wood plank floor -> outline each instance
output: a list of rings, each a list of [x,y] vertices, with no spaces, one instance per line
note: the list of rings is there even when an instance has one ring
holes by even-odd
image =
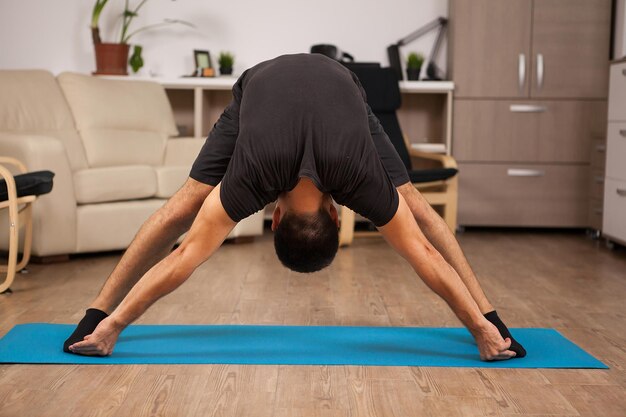
[[[166,366],[92,366],[0,365],[0,416],[133,416],[261,416],[266,417],[423,416],[626,416],[626,251],[611,252],[582,234],[496,231],[469,231],[459,236],[461,243],[493,303],[510,327],[553,327],[610,366],[611,370],[503,370],[436,368],[334,366],[240,366],[220,365]],[[380,239],[362,239],[340,253],[331,268],[312,276],[304,276],[282,269],[275,256],[270,235],[249,244],[227,245],[197,271],[185,285],[149,310],[140,323],[187,324],[213,323],[331,325],[459,326],[450,310],[414,276],[409,266]],[[13,294],[0,296],[0,336],[19,323],[38,321],[76,323],[121,254],[83,256],[61,264],[29,266],[29,273],[17,276]]]

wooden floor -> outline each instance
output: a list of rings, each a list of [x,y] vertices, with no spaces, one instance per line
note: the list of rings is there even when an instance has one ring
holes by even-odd
[[[612,252],[581,234],[563,233],[468,231],[460,236],[461,243],[491,299],[510,327],[553,327],[610,366],[611,370],[496,370],[478,369],[339,366],[228,366],[224,365],[156,366],[98,366],[0,365],[0,416],[54,416],[73,417],[102,416],[261,416],[265,417],[406,416],[626,416],[626,250]],[[444,304],[414,276],[409,266],[380,239],[362,239],[340,253],[331,268],[309,277],[282,269],[275,256],[270,235],[249,244],[224,246],[210,261],[203,265],[185,285],[153,307],[139,322],[179,324],[219,323],[329,325],[459,326],[457,320]],[[29,273],[18,276],[11,295],[0,296],[0,336],[16,324],[37,321],[76,323],[121,254],[111,254],[76,258],[67,263],[29,266]]]

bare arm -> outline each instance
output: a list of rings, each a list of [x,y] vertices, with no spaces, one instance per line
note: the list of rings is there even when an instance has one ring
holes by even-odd
[[[482,360],[502,359],[507,359],[514,356],[514,352],[508,350],[511,342],[503,340],[496,327],[487,321],[465,285],[457,273],[428,241],[419,228],[401,193],[398,210],[390,222],[379,228],[384,237],[398,253],[406,259],[424,282],[436,293],[443,298],[461,321],[469,330],[476,340]]]
[[[441,254],[448,263],[455,269],[475,300],[483,314],[493,311],[494,308],[485,295],[474,273],[449,227],[441,217],[430,205],[412,184],[408,183],[396,188],[403,197],[420,228],[428,240]]]
[[[100,323],[94,332],[83,341],[75,344],[70,347],[71,352],[87,355],[110,355],[121,331],[143,314],[152,304],[165,295],[173,291],[186,281],[196,268],[204,262],[217,250],[236,223],[232,221],[225,211],[220,202],[219,184],[214,191],[206,199],[188,234],[180,246],[152,268],[141,278],[111,315]]]

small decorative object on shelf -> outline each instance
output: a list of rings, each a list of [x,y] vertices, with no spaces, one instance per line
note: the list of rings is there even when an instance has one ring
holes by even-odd
[[[419,77],[424,59],[424,55],[413,52],[408,55],[407,62],[407,69],[406,67],[407,74],[407,79],[410,80],[415,80],[413,81],[419,80]]]
[[[229,52],[221,52],[218,59],[219,65],[220,75],[231,75],[233,71],[234,59],[234,55]]]
[[[194,58],[196,67],[196,71],[194,75],[198,77],[211,77],[215,76],[215,71],[213,67],[209,51],[203,50],[194,50]]]
[[[142,47],[138,45],[135,45],[134,48],[133,53],[129,60],[129,63],[133,71],[133,73],[138,73],[139,69],[143,67],[144,63],[143,59],[141,55],[142,51]]]
[[[141,32],[172,24],[182,24],[191,27],[196,27],[190,23],[181,20],[171,19],[165,19],[161,22],[148,25],[133,31],[129,31],[133,19],[138,16],[138,13],[141,8],[149,0],[141,0],[135,8],[130,7],[128,0],[125,3],[124,9],[121,18],[122,21],[120,39],[118,43],[105,43],[101,40],[99,28],[99,18],[108,0],[96,0],[92,11],[91,22],[91,29],[95,52],[96,62],[96,70],[93,74],[100,75],[128,75],[127,69],[129,62],[129,40],[135,35]],[[135,63],[142,63],[138,68],[143,67],[143,60],[140,55],[141,51],[141,46],[138,53],[139,59],[135,58]],[[133,57],[137,54],[136,48]]]

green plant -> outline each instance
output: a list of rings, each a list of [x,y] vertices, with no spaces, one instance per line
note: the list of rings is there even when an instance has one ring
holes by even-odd
[[[220,54],[218,60],[219,66],[222,68],[233,68],[234,62],[234,55],[229,52],[220,52]]]
[[[101,43],[101,40],[99,32],[99,28],[98,24],[100,15],[102,11],[108,0],[96,0],[92,13],[91,27],[93,43]]]
[[[120,17],[122,20],[121,30],[119,43],[126,44],[135,35],[141,32],[172,24],[182,24],[191,27],[196,27],[192,24],[183,20],[173,19],[165,19],[161,22],[147,25],[131,32],[130,31],[130,27],[133,20],[137,16],[140,9],[146,4],[148,0],[140,0],[136,7],[132,8],[129,3],[129,0],[125,0],[124,10]],[[101,13],[108,0],[96,0],[92,14],[91,26],[93,42],[96,43],[101,43],[98,24]]]
[[[421,67],[424,61],[424,57],[422,54],[418,54],[418,53],[413,52],[408,55],[407,62],[407,68],[416,69]]]
[[[142,51],[142,47],[138,45],[134,45],[134,51],[132,55],[129,60],[129,63],[134,73],[137,73],[141,67],[143,67],[144,63],[143,59],[141,55]]]

